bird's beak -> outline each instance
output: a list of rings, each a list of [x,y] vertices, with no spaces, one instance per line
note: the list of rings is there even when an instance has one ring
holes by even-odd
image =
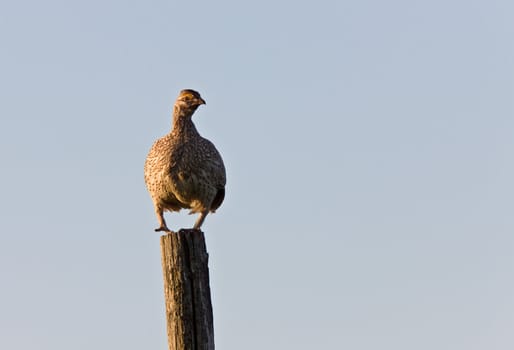
[[[198,99],[198,104],[200,105],[204,104],[205,105],[206,104],[205,100],[204,100],[201,98]]]

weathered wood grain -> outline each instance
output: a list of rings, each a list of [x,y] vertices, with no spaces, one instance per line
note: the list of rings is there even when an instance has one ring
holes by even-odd
[[[209,281],[208,260],[204,235],[200,230],[183,230],[161,236],[160,242],[165,296],[167,327],[169,350],[214,350],[214,337],[212,308]]]

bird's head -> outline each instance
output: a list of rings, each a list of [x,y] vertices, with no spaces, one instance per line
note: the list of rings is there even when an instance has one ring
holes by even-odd
[[[189,89],[186,89],[181,91],[174,105],[182,110],[182,111],[192,113],[201,105],[206,103],[197,91]]]

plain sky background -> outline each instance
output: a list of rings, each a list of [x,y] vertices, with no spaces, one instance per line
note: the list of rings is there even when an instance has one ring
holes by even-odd
[[[157,222],[143,180],[143,163],[152,142],[170,130],[172,104],[182,88],[198,89],[207,102],[193,117],[199,131],[216,144],[226,162],[228,182],[225,204],[204,223],[209,253],[217,349],[506,350],[514,349],[514,4],[511,0],[273,1],[84,1],[1,1],[0,6],[0,216],[0,348],[11,350],[167,349],[164,308]],[[185,213],[166,215],[170,228],[190,227],[196,218]]]

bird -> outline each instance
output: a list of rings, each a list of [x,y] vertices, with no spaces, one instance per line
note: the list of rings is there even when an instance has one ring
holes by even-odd
[[[193,123],[192,116],[199,106],[207,104],[197,91],[190,89],[183,89],[179,94],[173,106],[171,131],[166,135],[156,140],[152,146],[147,156],[144,167],[144,176],[147,189],[151,197],[159,225],[154,231],[172,232],[167,226],[164,216],[165,211],[175,212],[184,209],[190,209],[190,214],[200,213],[193,228],[199,231],[207,215],[220,207],[225,197],[226,173],[224,163],[220,154],[212,142],[201,136]]]

